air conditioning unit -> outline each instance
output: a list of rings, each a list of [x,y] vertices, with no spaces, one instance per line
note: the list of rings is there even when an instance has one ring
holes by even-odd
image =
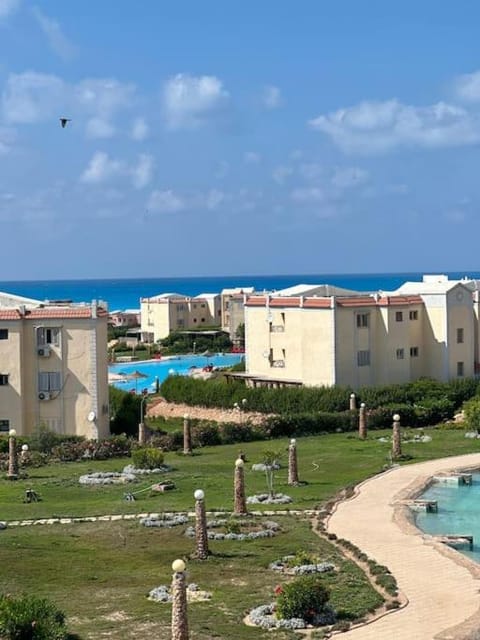
[[[51,347],[47,345],[37,347],[37,355],[40,357],[49,357],[51,353]]]
[[[38,393],[38,399],[42,401],[50,400],[51,398],[50,392],[43,391]]]

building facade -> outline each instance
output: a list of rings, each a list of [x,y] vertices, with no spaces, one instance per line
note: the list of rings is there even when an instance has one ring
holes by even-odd
[[[478,293],[474,281],[449,281],[443,276],[429,276],[421,283],[407,283],[392,293],[319,296],[249,296],[246,302],[246,371],[253,384],[349,385],[355,388],[367,385],[402,383],[422,377],[430,377],[445,381],[475,375],[480,361]]]
[[[246,296],[254,293],[254,287],[238,287],[223,289],[221,293],[221,324],[222,330],[228,333],[233,341],[235,341],[238,328],[240,325],[245,323],[245,304]]]
[[[108,312],[104,303],[78,304],[66,304],[42,302],[0,293],[0,433],[13,428],[21,435],[31,435],[41,425],[59,433],[84,436],[88,438],[100,438],[109,436],[109,411],[107,345]]]
[[[220,294],[204,294],[194,297],[183,296],[175,293],[165,293],[154,297],[141,299],[141,331],[143,342],[156,342],[165,338],[173,331],[191,330],[219,326],[221,321]]]

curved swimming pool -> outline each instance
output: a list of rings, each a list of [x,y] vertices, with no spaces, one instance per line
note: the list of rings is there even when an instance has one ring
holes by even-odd
[[[169,375],[188,375],[193,366],[200,369],[208,366],[219,367],[229,367],[239,363],[244,359],[244,354],[225,353],[227,354],[178,356],[165,358],[160,360],[140,361],[125,363],[119,363],[109,366],[110,384],[126,391],[135,391],[139,393],[146,389],[150,392],[154,391],[158,380],[160,385]],[[124,379],[113,380],[115,375],[125,375]],[[133,377],[134,372],[139,372],[142,377]]]
[[[480,562],[480,473],[473,473],[472,478],[472,485],[441,481],[433,483],[419,498],[423,500],[437,501],[438,513],[428,513],[420,512],[416,514],[416,525],[424,532],[431,535],[451,535],[464,536],[473,535],[473,548],[469,548],[468,545],[454,547],[477,562]]]

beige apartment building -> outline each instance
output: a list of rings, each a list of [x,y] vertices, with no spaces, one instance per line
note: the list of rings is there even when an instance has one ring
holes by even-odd
[[[0,433],[15,429],[19,435],[32,434],[41,424],[58,433],[81,435],[93,439],[107,437],[109,433],[109,407],[107,351],[107,332],[108,312],[104,303],[78,304],[42,302],[9,294],[0,293]]]
[[[221,291],[221,324],[222,330],[230,334],[232,340],[235,339],[237,330],[240,325],[245,323],[245,304],[246,296],[254,293],[254,287],[237,287],[235,288],[226,288]]]
[[[220,294],[201,294],[195,297],[190,297],[172,293],[165,293],[149,298],[141,298],[141,334],[144,342],[156,342],[165,338],[173,331],[200,329],[206,327],[219,326],[221,322]]]
[[[425,276],[422,282],[406,283],[395,292],[347,295],[340,291],[331,295],[281,295],[253,295],[248,297],[245,308],[246,326],[246,377],[254,384],[350,385],[355,388],[365,385],[401,383],[426,376],[442,380],[473,376],[477,371],[480,360],[479,339],[479,293],[476,281],[450,281],[444,276]]]

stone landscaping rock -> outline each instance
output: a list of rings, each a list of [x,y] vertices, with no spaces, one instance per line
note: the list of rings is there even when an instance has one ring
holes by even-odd
[[[97,472],[80,476],[79,483],[85,485],[101,485],[120,484],[124,484],[132,482],[136,482],[137,479],[135,475],[127,473],[109,472]]]
[[[262,463],[257,463],[259,464],[253,464],[252,467],[252,471],[260,471],[264,472],[268,469],[279,470],[282,466],[278,463],[274,463],[271,467],[266,465]]]
[[[140,519],[140,524],[147,527],[171,528],[177,526],[184,524],[188,522],[188,517],[183,515],[173,515],[166,517],[147,517]]]
[[[335,565],[329,562],[314,563],[297,565],[293,566],[288,566],[289,562],[296,557],[293,555],[287,555],[280,560],[274,561],[269,565],[269,569],[290,575],[305,575],[309,574],[330,572],[335,570]]]
[[[279,628],[295,630],[296,629],[304,629],[308,626],[305,620],[301,618],[283,619],[277,619],[275,613],[275,602],[267,605],[262,605],[250,611],[248,617],[251,623],[264,629],[270,629]],[[336,621],[336,615],[334,611],[331,607],[327,606],[322,613],[316,616],[311,626],[318,627],[334,624]]]
[[[171,471],[172,469],[169,465],[161,465],[160,467],[152,469],[142,469],[136,468],[131,464],[126,466],[125,466],[123,470],[123,474],[132,475],[145,475],[166,473]]]
[[[3,530],[7,528],[7,523],[2,521],[0,521],[0,530]]]
[[[200,590],[196,583],[191,583],[187,585],[186,593],[187,595],[187,599],[188,603],[206,601],[210,600],[212,595],[211,592]],[[148,599],[156,602],[165,603],[172,603],[172,597],[170,587],[166,585],[161,585],[153,589],[149,592]]]
[[[273,497],[266,493],[264,494],[258,494],[250,496],[246,499],[247,504],[287,504],[293,501],[291,497],[284,494],[278,493],[273,496]]]

